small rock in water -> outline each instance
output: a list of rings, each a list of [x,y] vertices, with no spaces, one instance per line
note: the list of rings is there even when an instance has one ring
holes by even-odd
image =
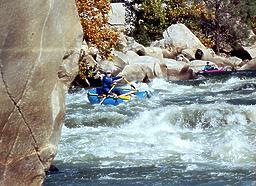
[[[52,173],[60,171],[59,170],[55,165],[51,164],[49,170],[48,169],[47,174]]]

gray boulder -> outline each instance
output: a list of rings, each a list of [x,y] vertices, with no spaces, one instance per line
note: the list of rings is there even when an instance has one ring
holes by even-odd
[[[166,45],[173,46],[182,50],[183,49],[192,48],[190,49],[204,48],[206,48],[205,47],[195,35],[183,24],[174,24],[169,27],[168,27],[166,31],[164,31],[163,36],[165,40]]]
[[[133,39],[135,38],[127,37],[127,45],[123,50],[125,54],[128,51],[133,51],[139,55],[142,56],[146,55],[145,54],[145,47],[142,45],[138,43]]]
[[[248,62],[240,68],[237,70],[256,70],[256,58]]]
[[[153,76],[152,71],[149,67],[145,66],[142,64],[129,64],[131,65],[127,65],[123,70],[120,75],[124,75],[128,81],[134,81],[143,82],[145,79],[151,77],[149,76]]]
[[[256,44],[253,45],[248,47],[242,47],[244,51],[246,51],[252,59],[256,58]]]
[[[186,80],[193,79],[195,77],[192,68],[191,70],[186,62],[178,61],[170,59],[164,59],[163,62],[166,66],[167,70],[167,80]]]

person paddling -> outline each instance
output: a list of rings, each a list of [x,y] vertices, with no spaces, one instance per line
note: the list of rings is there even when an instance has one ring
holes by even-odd
[[[107,72],[106,70],[106,74],[103,78],[102,83],[102,93],[108,95],[110,90],[113,86],[113,85],[117,84],[117,82],[121,80],[124,77],[120,76],[112,77],[112,73],[109,69]],[[117,95],[121,95],[122,94],[122,90],[119,88],[114,87],[111,91],[111,93],[113,93]]]
[[[212,66],[208,63],[210,62],[206,62],[206,65],[205,65],[203,70],[205,71],[212,70]]]

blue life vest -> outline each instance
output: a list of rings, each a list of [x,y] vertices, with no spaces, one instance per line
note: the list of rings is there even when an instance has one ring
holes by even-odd
[[[111,77],[105,76],[103,77],[102,88],[109,88],[110,89],[112,87],[114,80],[117,80],[123,77],[116,76],[118,77]]]

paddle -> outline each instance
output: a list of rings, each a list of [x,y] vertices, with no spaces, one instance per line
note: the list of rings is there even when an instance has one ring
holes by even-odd
[[[123,94],[119,95],[118,98],[126,100],[129,100],[131,97],[131,95],[136,93],[138,91],[130,91],[130,92]]]
[[[104,97],[100,103],[100,104],[104,104],[103,103],[108,96],[109,98],[109,95],[116,85],[115,83],[108,92],[108,95],[105,97]]]
[[[125,96],[136,93],[138,91],[130,91],[130,92],[120,95],[121,96]]]
[[[132,88],[133,89],[136,91],[137,91],[136,87],[124,77],[123,78],[127,84],[129,84]]]

